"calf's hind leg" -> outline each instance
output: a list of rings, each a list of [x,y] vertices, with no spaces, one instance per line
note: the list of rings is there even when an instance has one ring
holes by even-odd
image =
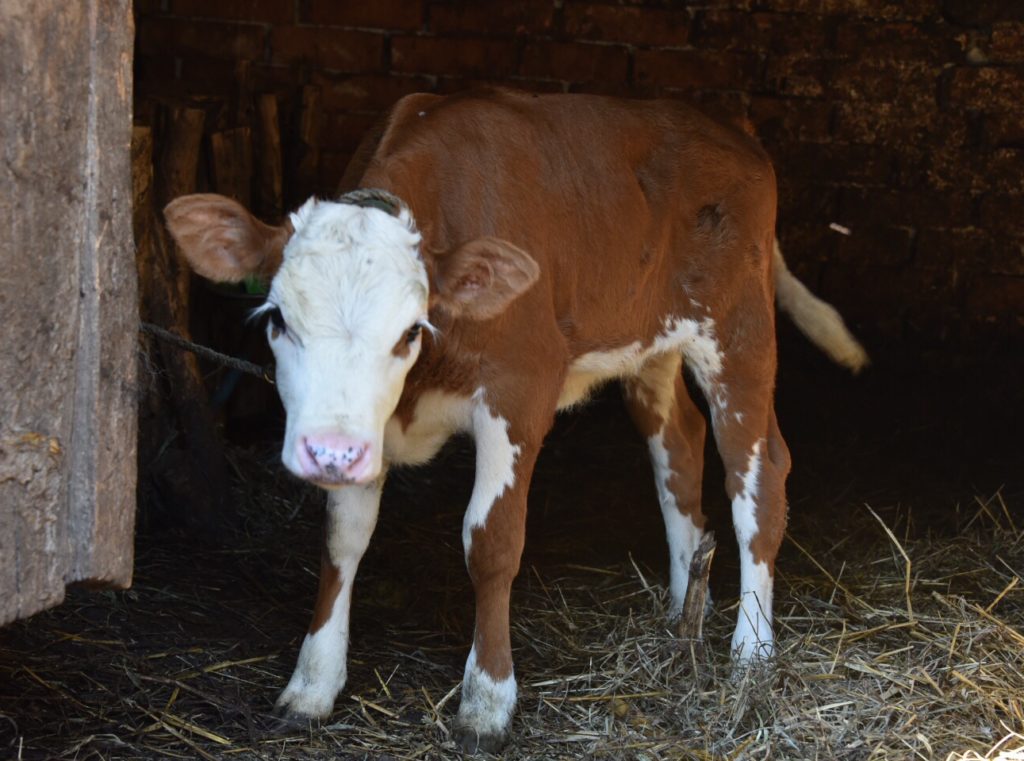
[[[774,654],[772,623],[772,603],[775,559],[783,537],[786,519],[785,480],[790,468],[790,455],[778,427],[773,405],[775,362],[775,341],[762,330],[752,328],[737,334],[751,336],[751,342],[745,346],[734,346],[727,352],[720,373],[702,379],[712,412],[712,426],[726,474],[726,491],[732,503],[733,521],[740,553],[740,603],[737,623],[732,640],[733,658],[742,664]],[[772,326],[772,315],[768,312],[760,326]]]
[[[671,608],[670,616],[674,618],[681,613],[688,585],[690,563],[704,532],[705,521],[701,508],[703,451],[706,428],[704,417],[691,400],[681,373],[681,356],[675,352],[656,356],[647,361],[636,376],[624,381],[624,394],[627,406],[634,421],[647,443],[669,547]]]

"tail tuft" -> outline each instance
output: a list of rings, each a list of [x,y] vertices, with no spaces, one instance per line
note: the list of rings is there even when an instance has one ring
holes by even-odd
[[[801,332],[835,362],[846,367],[856,374],[871,362],[863,347],[850,332],[836,309],[810,292],[787,268],[777,239],[775,239],[773,253],[775,273],[776,297],[780,309],[788,314]]]

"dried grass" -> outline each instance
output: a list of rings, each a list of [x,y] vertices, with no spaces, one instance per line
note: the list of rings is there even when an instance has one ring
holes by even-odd
[[[541,529],[550,541],[528,558],[514,594],[513,635],[521,698],[506,759],[1002,759],[1024,759],[1024,535],[998,493],[943,526],[896,507],[842,505],[842,519],[794,517],[779,566],[775,606],[780,654],[763,669],[733,672],[725,655],[735,616],[735,569],[720,566],[712,574],[717,606],[705,624],[708,655],[696,659],[667,624],[663,566],[620,554],[611,565],[574,550],[594,540],[592,531]],[[140,542],[136,585],[126,592],[73,592],[65,606],[0,631],[0,757],[13,759],[294,758],[441,759],[459,757],[448,736],[473,619],[457,531],[465,489],[436,475],[448,471],[468,482],[466,456],[456,447],[438,471],[395,477],[389,503],[429,503],[439,509],[388,508],[361,573],[356,595],[349,683],[327,725],[279,736],[268,733],[270,705],[290,673],[315,589],[318,510],[316,495],[294,483],[279,483],[261,456],[235,452],[245,522],[230,550],[204,549],[151,525]],[[734,563],[735,549],[719,548],[716,564]]]

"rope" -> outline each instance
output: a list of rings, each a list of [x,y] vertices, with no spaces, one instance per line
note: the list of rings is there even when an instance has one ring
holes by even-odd
[[[177,334],[147,322],[140,322],[141,331],[182,349],[224,366],[258,377],[273,385],[273,365],[260,366],[254,363],[224,354],[190,341]]]

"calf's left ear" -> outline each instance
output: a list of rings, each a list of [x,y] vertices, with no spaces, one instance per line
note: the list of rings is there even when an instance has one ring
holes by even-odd
[[[519,296],[530,288],[539,279],[540,269],[536,261],[524,251],[506,240],[492,237],[483,237],[469,242],[435,259],[435,297],[438,303],[455,316],[475,320],[485,320],[498,316]]]
[[[224,196],[213,194],[193,194],[179,197],[165,207],[164,212],[168,227],[183,254],[197,273],[216,282],[238,282],[250,275],[271,278],[281,264],[284,247],[293,231],[290,221],[279,227],[264,224],[237,202]]]

